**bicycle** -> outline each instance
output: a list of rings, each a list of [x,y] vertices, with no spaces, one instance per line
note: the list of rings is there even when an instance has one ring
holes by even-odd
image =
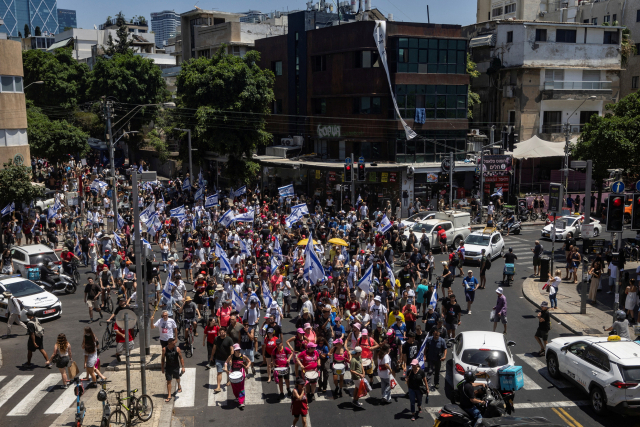
[[[102,338],[100,351],[101,353],[109,349],[115,342],[116,338],[116,334],[114,330],[113,325],[115,321],[100,321],[99,324],[101,327],[103,323],[107,323],[107,328],[106,328]]]
[[[121,394],[126,392],[126,390],[116,391],[112,391],[109,393],[114,393],[117,399],[116,408],[111,414],[109,418],[109,427],[128,426],[131,424],[133,418],[137,416],[143,422],[147,421],[152,417],[153,411],[153,402],[150,396],[144,394],[136,398],[135,393],[137,393],[138,389],[131,390],[131,396],[121,398]],[[129,408],[123,403],[127,400],[131,401]],[[126,409],[127,414],[121,409],[122,408]]]
[[[107,400],[106,383],[110,383],[112,381],[103,380],[101,379],[97,381],[101,386],[101,390],[98,392],[97,399],[102,402],[103,410],[101,420],[100,427],[109,427],[109,420],[111,413],[111,408]]]
[[[213,300],[214,298],[210,296],[202,298],[204,299],[204,300],[202,316],[203,320],[203,324],[205,328],[208,323],[209,317],[211,316],[212,312],[209,306],[209,300]]]
[[[86,409],[84,403],[80,401],[80,397],[84,394],[84,388],[78,375],[73,381],[74,383],[74,393],[76,396],[76,406],[75,423],[76,427],[81,427],[86,413]]]
[[[183,319],[184,326],[183,327],[184,332],[185,354],[186,358],[191,358],[193,354],[193,350],[194,348],[193,343],[194,341],[193,326],[192,322],[196,319]]]
[[[178,310],[174,308],[173,317],[175,322],[177,326],[177,338],[180,339],[184,339],[184,325],[183,318],[182,314],[177,311]]]

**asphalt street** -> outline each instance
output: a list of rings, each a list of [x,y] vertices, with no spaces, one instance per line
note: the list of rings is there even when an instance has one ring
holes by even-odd
[[[516,263],[516,278],[514,285],[503,290],[508,302],[508,331],[507,338],[516,342],[516,346],[511,348],[517,365],[522,365],[526,378],[525,388],[515,393],[516,416],[543,416],[553,422],[573,427],[598,426],[638,425],[636,421],[613,414],[603,417],[596,416],[588,406],[588,397],[566,382],[551,380],[546,371],[544,359],[531,355],[540,349],[533,336],[537,325],[535,308],[523,298],[521,287],[522,280],[533,273],[531,248],[541,232],[537,229],[524,229],[523,235],[505,237],[507,248],[512,247],[519,258]],[[246,408],[242,413],[237,409],[231,389],[215,395],[215,370],[205,371],[206,347],[197,347],[192,358],[186,359],[187,372],[182,381],[183,391],[176,400],[175,416],[187,426],[196,426],[211,422],[222,421],[229,427],[252,425],[277,426],[290,425],[289,399],[278,403],[276,383],[266,383],[266,374],[246,380]],[[27,339],[20,327],[14,326],[19,336],[0,341],[3,363],[0,369],[0,426],[42,427],[50,425],[62,411],[75,403],[74,392],[60,388],[61,378],[57,369],[44,369],[44,358],[39,354],[33,355],[34,368],[25,369]],[[370,397],[364,400],[364,408],[355,410],[350,404],[349,396],[334,400],[330,393],[311,403],[309,421],[312,426],[329,426],[338,423],[351,426],[384,426],[403,420],[410,424],[409,401],[405,396],[406,386],[402,381],[394,391],[392,405],[379,406],[378,400],[380,396],[379,381],[375,381]],[[83,355],[80,348],[84,326],[88,326],[88,310],[83,301],[83,286],[73,295],[59,294],[64,309],[61,318],[42,323],[45,329],[45,349],[50,354],[53,350],[55,338],[60,332],[66,334],[78,365],[82,367]],[[492,331],[489,314],[496,301],[495,289],[501,284],[503,261],[497,258],[487,276],[487,289],[478,291],[471,315],[463,315],[459,331]],[[431,394],[418,422],[433,425],[433,415],[447,402],[445,381],[441,381],[441,389]],[[571,334],[567,329],[554,322],[550,334],[550,339]],[[283,319],[283,330],[288,338],[294,330],[292,319]],[[109,364],[116,350],[112,349],[101,355],[101,365]],[[96,322],[89,325],[100,339],[105,328]],[[461,279],[457,278],[452,289],[461,297],[463,293]],[[472,269],[476,275],[480,272],[478,266],[465,266],[465,270]],[[446,255],[436,254],[436,262],[444,260]],[[551,241],[545,241],[545,250],[551,250]],[[82,269],[83,285],[87,275],[87,269]],[[450,375],[443,365],[442,378]],[[152,337],[157,341],[157,332],[153,330]],[[4,333],[4,325],[0,325],[0,333]]]

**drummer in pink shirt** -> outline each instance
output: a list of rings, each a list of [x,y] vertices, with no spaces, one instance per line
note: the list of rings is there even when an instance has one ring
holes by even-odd
[[[309,402],[313,401],[313,398],[319,377],[318,370],[319,353],[316,349],[317,345],[313,342],[309,342],[305,351],[299,353],[297,356],[296,362],[302,370],[301,375],[308,381],[306,388]]]
[[[304,326],[304,336],[307,341],[311,343],[316,343],[316,334],[309,323],[305,323]]]

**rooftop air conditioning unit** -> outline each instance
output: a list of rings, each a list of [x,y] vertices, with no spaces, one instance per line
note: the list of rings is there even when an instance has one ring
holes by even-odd
[[[471,129],[471,134],[475,136],[479,136],[480,134],[480,133],[479,129]]]
[[[293,138],[282,138],[281,141],[281,145],[285,146],[289,146],[293,145]]]
[[[296,146],[302,146],[304,141],[304,140],[303,136],[293,136],[291,145]]]

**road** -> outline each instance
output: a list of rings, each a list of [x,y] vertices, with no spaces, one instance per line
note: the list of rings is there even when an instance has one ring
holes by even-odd
[[[539,236],[539,230],[525,230],[522,235],[505,237],[507,247],[512,247],[519,258],[516,264],[516,282],[504,291],[508,301],[508,339],[516,341],[517,345],[512,348],[516,364],[522,365],[527,379],[524,389],[516,393],[516,416],[543,416],[554,422],[573,427],[600,426],[614,427],[624,423],[628,424],[629,419],[614,414],[606,417],[597,417],[588,406],[588,396],[581,394],[573,386],[561,381],[550,381],[542,358],[531,356],[539,348],[533,337],[536,328],[535,309],[522,297],[520,282],[532,272],[530,247]],[[266,374],[246,381],[246,409],[241,413],[235,406],[231,389],[214,395],[215,370],[204,370],[205,347],[197,347],[194,356],[186,360],[187,372],[183,380],[183,391],[176,401],[175,416],[188,427],[221,420],[229,427],[245,427],[249,423],[270,426],[290,425],[289,400],[278,403],[275,383],[266,383]],[[26,360],[26,336],[20,336],[0,341],[3,363],[0,373],[0,426],[40,427],[52,424],[59,414],[75,402],[72,390],[60,389],[61,379],[57,369],[46,370],[41,354],[34,354],[33,361],[38,367],[26,370],[21,366]],[[344,426],[385,426],[397,420],[410,419],[408,398],[403,395],[407,387],[402,381],[393,393],[392,405],[378,407],[377,399],[381,394],[376,380],[371,396],[364,401],[364,408],[356,410],[350,405],[348,396],[335,400],[328,394],[310,405],[310,421],[312,426],[331,426],[339,419]],[[71,344],[73,353],[80,366],[83,359],[80,347],[84,327],[90,326],[100,338],[104,328],[95,323],[88,325],[88,310],[83,301],[83,291],[80,287],[75,295],[59,295],[63,305],[62,318],[43,323],[45,330],[45,346],[48,353],[52,352],[56,334],[65,333]],[[487,290],[477,292],[471,315],[464,315],[458,331],[481,330],[489,331],[493,328],[488,316],[496,301],[495,291],[502,276],[502,260],[496,259],[487,276]],[[423,406],[422,421],[432,426],[433,416],[448,400],[441,380],[441,388],[430,396],[429,404]],[[560,325],[553,323],[549,339],[572,334]],[[284,319],[283,329],[289,337],[294,329],[290,319]],[[101,355],[101,364],[110,363],[114,349]],[[458,278],[452,289],[461,296],[463,292]],[[436,262],[444,260],[444,255],[436,254]],[[464,269],[472,269],[477,275],[479,267],[469,266]],[[552,244],[544,242],[545,250],[550,250]],[[83,268],[82,273],[83,282],[88,275]],[[157,341],[157,333],[153,330],[152,336]],[[442,377],[447,376],[443,367]]]

